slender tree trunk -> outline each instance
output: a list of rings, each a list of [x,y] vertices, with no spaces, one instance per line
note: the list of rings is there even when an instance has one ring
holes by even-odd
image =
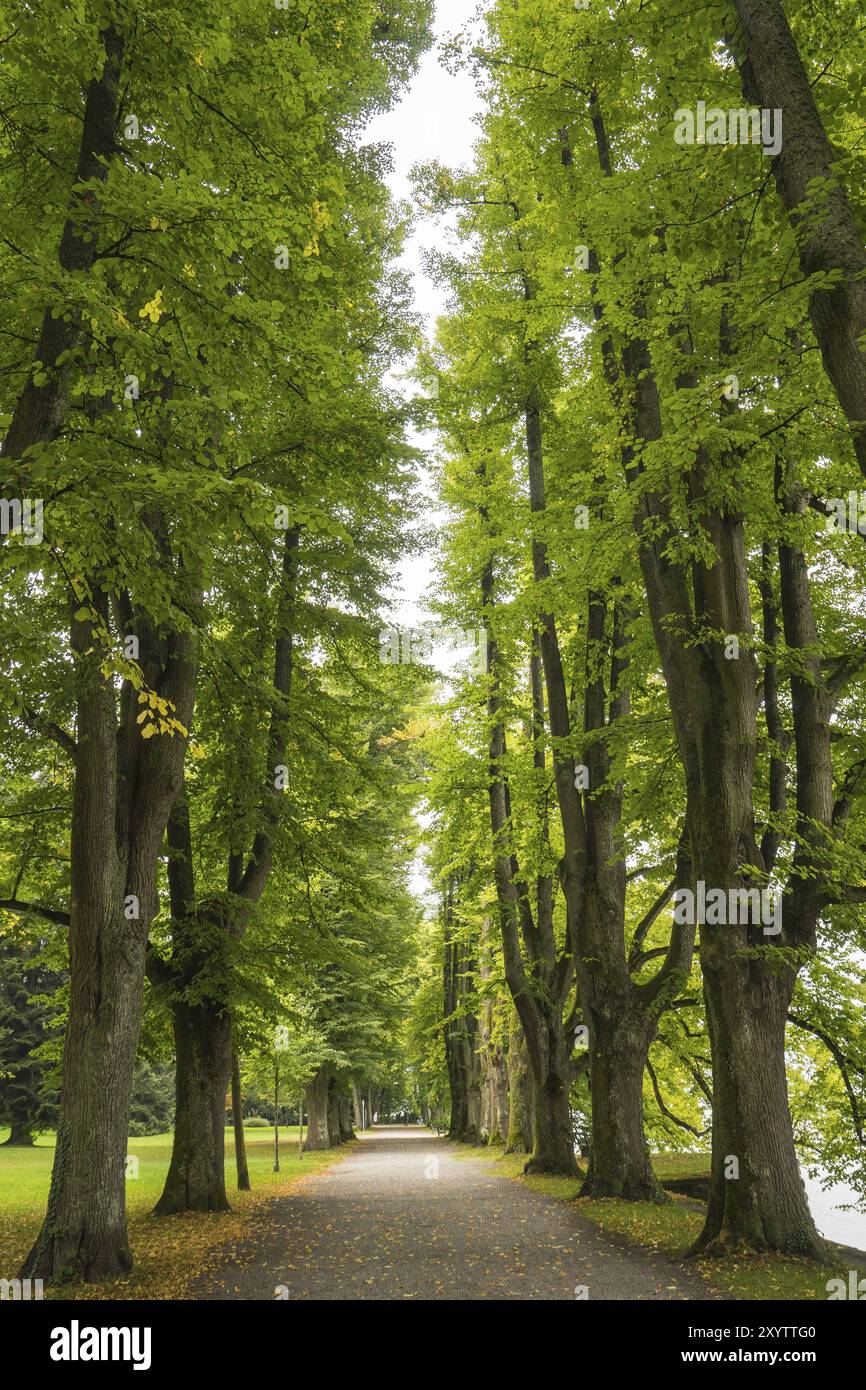
[[[186,1211],[229,1211],[225,1180],[225,1100],[232,1070],[231,1019],[228,1011],[218,1006],[205,1004],[191,1006],[177,1000],[171,1007],[176,1055],[176,1112],[171,1161],[163,1192],[155,1208],[157,1216]]]
[[[443,976],[444,1042],[451,1103],[448,1139],[461,1141],[469,1130],[469,1073],[467,1069],[463,1035],[464,1021],[459,1015],[462,991],[460,943],[453,929],[453,905],[455,886],[452,878],[447,887],[444,906],[444,953]]]
[[[533,1148],[525,1171],[560,1173],[567,1176],[578,1176],[573,1146],[569,1104],[570,1052],[562,1011],[574,973],[570,952],[559,953],[553,929],[552,883],[549,876],[539,876],[536,886],[536,919],[532,912],[513,840],[510,787],[506,771],[507,745],[499,676],[499,648],[489,624],[495,608],[492,558],[487,559],[481,574],[481,600],[487,628],[487,704],[490,733],[488,794],[494,850],[494,871],[506,981],[523,1028],[532,1083],[533,1115]],[[532,662],[534,703],[540,695],[541,684],[536,657]],[[554,634],[548,655],[558,660],[553,620],[545,619]],[[544,750],[537,741],[535,763],[538,770],[544,767]],[[554,767],[559,792],[564,770],[560,759]],[[563,816],[567,845],[573,826],[567,815]],[[563,878],[570,878],[576,856],[565,854],[572,867],[564,869]],[[538,828],[546,835],[546,812],[542,812]],[[486,523],[487,511],[482,505],[480,517]],[[569,918],[571,899],[566,891]]]
[[[291,689],[293,657],[293,617],[297,570],[298,531],[288,531],[285,536],[274,648],[274,687],[278,696],[271,713],[261,811],[264,828],[256,833],[248,860],[241,854],[229,856],[228,888],[241,901],[231,917],[203,911],[205,934],[197,909],[189,810],[185,798],[177,803],[169,824],[169,878],[175,924],[175,989],[181,991],[193,985],[200,974],[218,978],[231,967],[220,955],[229,936],[243,937],[252,906],[258,902],[266,886],[273,859],[272,832],[278,817],[280,795],[274,788],[274,769],[285,759],[286,703]],[[231,1069],[230,1014],[226,1003],[213,999],[195,1008],[195,1019],[180,1030],[188,1044],[176,1054],[177,1118],[171,1164],[165,1191],[155,1210],[160,1215],[185,1209],[178,1205],[188,1193],[190,1210],[229,1211],[225,1190],[224,1161],[224,1120],[217,1125],[216,1116],[223,1113]]]
[[[307,1086],[305,1093],[307,1117],[307,1135],[304,1145],[305,1151],[325,1150],[331,1147],[328,1124],[329,1067],[323,1063]]]
[[[245,1135],[243,1121],[243,1103],[238,1053],[232,1048],[231,1084],[232,1092],[232,1108],[236,1166],[238,1190],[245,1191],[251,1190],[245,1142]]]
[[[506,1062],[503,1047],[495,1038],[497,1018],[500,1007],[485,991],[479,1017],[479,1033],[483,1099],[482,1128],[486,1130],[488,1144],[493,1145],[505,1144],[508,1133],[508,1083]],[[486,983],[491,977],[491,921],[486,915],[482,927],[479,972],[481,980]]]
[[[43,1227],[24,1265],[23,1276],[55,1281],[99,1278],[129,1271],[132,1262],[126,1232],[125,1180],[128,1102],[140,1022],[146,940],[153,913],[155,868],[164,821],[179,786],[177,760],[169,756],[157,789],[148,779],[160,755],[124,748],[134,781],[118,784],[118,744],[130,744],[128,727],[118,739],[114,689],[99,672],[99,640],[91,623],[72,619],[72,646],[76,661],[78,718],[71,860],[70,1004],[64,1052],[61,1107],[48,1208]],[[103,29],[104,60],[101,72],[87,84],[75,186],[57,254],[63,271],[89,272],[97,253],[94,183],[104,182],[114,153],[124,41],[113,26]],[[65,421],[80,321],[76,314],[58,315],[46,305],[37,349],[42,382],[30,374],[13,414],[2,450],[7,465],[31,446],[57,439]],[[178,705],[178,718],[189,723],[194,679]],[[107,622],[108,602],[95,584],[91,602]]]
[[[353,1079],[351,1083],[352,1097],[352,1104],[354,1115],[354,1122],[356,1128],[363,1131],[366,1127],[361,1097],[356,1083]]]
[[[462,1142],[477,1144],[480,1138],[482,1093],[480,1060],[477,1045],[477,1022],[474,1017],[463,1019],[466,1026],[461,1038],[461,1065],[466,1078],[466,1126],[464,1132],[459,1136]]]
[[[274,1156],[273,1171],[278,1174],[280,1170],[279,1149],[279,1063],[275,1061],[274,1074]]]

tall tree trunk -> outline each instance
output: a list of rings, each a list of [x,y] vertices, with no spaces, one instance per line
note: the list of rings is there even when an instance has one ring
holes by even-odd
[[[167,1186],[155,1210],[160,1215],[185,1210],[229,1211],[225,1188],[225,1125],[215,1119],[223,1110],[231,1070],[230,1013],[225,1001],[214,997],[193,1008],[194,1018],[183,1021],[178,1034],[177,1018],[188,1010],[182,996],[203,975],[210,981],[229,969],[228,961],[219,959],[229,938],[244,936],[251,910],[260,899],[269,878],[273,854],[272,832],[278,815],[279,792],[274,788],[274,769],[284,761],[286,736],[286,703],[291,689],[294,603],[297,575],[298,531],[287,531],[283,553],[274,650],[274,687],[277,694],[271,711],[261,812],[264,828],[256,833],[247,863],[242,854],[231,854],[228,869],[228,887],[239,902],[230,916],[220,909],[197,905],[189,808],[185,799],[177,803],[169,824],[169,877],[174,923],[173,946],[173,982],[180,999],[175,1010],[176,1052],[176,1124]]]
[[[701,1251],[714,1245],[778,1250],[823,1258],[826,1253],[812,1218],[796,1155],[788,1098],[785,1059],[785,1026],[799,966],[790,960],[743,959],[745,946],[767,945],[759,928],[702,927],[701,955],[708,1023],[713,1051],[713,1152],[711,1189],[705,1226],[695,1248]],[[784,897],[777,947],[813,949],[820,901],[815,890],[827,873],[827,847],[834,819],[830,733],[834,704],[823,674],[820,643],[812,608],[807,562],[801,550],[785,543],[779,547],[780,587],[786,644],[803,662],[791,674],[791,690],[795,740],[798,843]],[[702,824],[701,862],[707,882],[748,884],[738,878],[739,858],[754,839],[751,808],[742,799],[705,808]],[[806,496],[777,468],[776,489],[780,507],[788,514],[805,511]],[[740,840],[725,845],[724,824],[742,826]]]
[[[168,874],[174,923],[172,949],[174,997],[170,1003],[175,1047],[175,1122],[169,1171],[155,1213],[162,1216],[186,1211],[229,1211],[225,1180],[225,1098],[231,1075],[232,1044],[230,1011],[220,1000],[209,996],[192,1005],[185,997],[213,957],[208,944],[214,932],[218,943],[214,950],[224,950],[225,932],[222,920],[196,907],[189,805],[185,793],[175,802],[168,824],[169,869]]]
[[[328,1123],[329,1069],[327,1064],[323,1062],[307,1086],[305,1092],[307,1119],[307,1135],[304,1145],[304,1151],[317,1151],[331,1148]]]
[[[279,1173],[280,1169],[279,1142],[279,1113],[280,1085],[279,1062],[276,1058],[274,1067],[274,1153],[273,1172]]]
[[[247,1191],[251,1189],[245,1142],[245,1134],[243,1122],[243,1102],[241,1084],[239,1058],[237,1052],[232,1048],[231,1075],[232,1109],[237,1181],[238,1190]]]
[[[578,1177],[572,1137],[569,1097],[571,1039],[566,1036],[563,1008],[574,974],[571,952],[559,953],[553,930],[552,882],[549,876],[537,877],[534,918],[513,840],[510,787],[506,770],[507,746],[500,685],[498,641],[490,627],[495,608],[492,557],[486,560],[481,576],[481,598],[487,633],[489,752],[488,796],[494,851],[494,871],[506,980],[523,1028],[532,1083],[533,1147],[525,1171],[558,1173]],[[536,722],[541,688],[537,657],[534,653],[531,665]],[[544,765],[544,750],[536,738],[535,764],[540,771]],[[539,828],[546,835],[546,811],[542,811]],[[557,783],[562,778],[562,767],[554,766]],[[479,509],[482,521],[487,522],[486,507]],[[570,898],[565,897],[570,915]]]
[[[225,1100],[231,1074],[231,1019],[228,1011],[212,1004],[190,1005],[177,1001],[171,1006],[176,1060],[176,1111],[171,1161],[163,1192],[155,1208],[157,1216],[187,1211],[229,1211],[225,1183]]]
[[[448,1139],[461,1141],[469,1129],[469,1075],[463,1043],[463,1021],[459,1015],[462,994],[460,945],[454,925],[454,909],[455,881],[452,876],[447,885],[443,907],[444,933],[443,979],[444,1041],[451,1102]]]
[[[119,782],[114,688],[100,674],[100,640],[91,622],[72,620],[72,645],[76,666],[78,717],[71,859],[70,996],[56,1149],[46,1219],[23,1267],[23,1276],[53,1281],[92,1279],[128,1272],[132,1264],[126,1232],[125,1181],[128,1103],[140,1022],[146,940],[154,909],[154,876],[162,828],[179,785],[177,759],[169,757],[156,789],[151,778],[160,755],[130,748],[129,725],[120,735],[130,768],[142,783]],[[101,31],[105,56],[101,71],[86,87],[81,139],[70,208],[58,249],[59,265],[66,272],[89,272],[97,255],[95,184],[104,182],[114,153],[124,46],[121,35],[111,24]],[[35,444],[54,441],[61,432],[67,412],[80,320],[75,314],[59,315],[46,305],[36,351],[42,376],[40,385],[31,372],[14,411],[2,448],[6,466]],[[108,618],[108,600],[95,583],[91,602],[104,624]],[[178,706],[178,717],[188,724],[194,679]],[[136,917],[124,915],[134,902]]]
[[[112,24],[102,30],[105,58],[100,75],[91,79],[86,88],[81,137],[68,218],[62,231],[57,260],[63,272],[83,273],[92,270],[99,248],[94,221],[98,201],[92,185],[104,183],[116,151],[116,134],[119,115],[120,83],[125,46],[123,37]],[[72,353],[80,337],[80,316],[73,312],[56,313],[53,305],[44,309],[39,337],[33,356],[40,365],[40,385],[35,380],[36,372],[29,375],[15,409],[3,443],[4,462],[18,458],[33,444],[53,441],[60,435],[68,410],[70,389],[74,372]]]
[[[705,633],[752,633],[747,555],[742,516],[735,499],[723,509],[708,501],[716,487],[713,459],[700,447],[686,483],[696,525],[713,550],[712,561],[695,561],[688,569],[668,554],[667,537],[680,534],[669,495],[651,490],[644,478],[642,450],[663,438],[661,403],[647,341],[635,334],[618,353],[607,337],[601,346],[613,401],[623,413],[623,465],[627,480],[640,493],[634,521],[650,619],[665,678],[685,781],[693,880],[726,893],[760,883],[766,868],[755,838],[754,781],[757,738],[757,667],[750,646],[728,661],[720,639],[707,640]],[[789,959],[767,960],[767,941],[758,926],[701,926],[700,954],[713,1055],[714,1123],[711,1193],[705,1226],[695,1248],[735,1245],[805,1252],[819,1248],[798,1169],[785,1090],[784,1007]],[[602,177],[613,176],[610,148],[596,92],[592,94],[590,109]],[[698,378],[688,359],[690,338],[683,330],[684,365],[676,386],[695,390]],[[814,833],[815,822],[828,826],[827,813],[814,811],[797,828],[805,844]],[[723,313],[719,360],[730,355],[731,335]],[[801,930],[780,945],[806,945],[810,930],[805,919]],[[768,9],[763,0],[737,0],[740,12]],[[628,303],[634,321],[646,318],[645,305]],[[787,645],[815,650],[818,645],[790,637]],[[763,956],[744,961],[745,949],[762,946]],[[808,584],[803,586],[797,608],[808,606]],[[788,891],[800,897],[796,876]],[[604,307],[595,305],[596,319],[604,319]],[[721,413],[736,411],[736,404],[726,403]]]
[[[166,822],[182,781],[184,741],[181,737],[141,739],[133,690],[125,682],[121,694],[121,724],[118,730],[114,682],[102,672],[101,643],[91,617],[71,618],[77,689],[76,775],[72,806],[70,948],[70,996],[55,1158],[45,1223],[24,1265],[24,1275],[49,1281],[96,1280],[132,1268],[126,1228],[125,1183],[129,1098],[140,1026],[148,935],[156,907],[156,868]],[[150,688],[171,700],[184,727],[189,727],[194,702],[196,667],[195,643],[189,635],[169,634],[157,642],[145,614],[136,617],[141,643],[141,667]],[[108,597],[98,589],[89,600],[101,623],[108,625]]]
[[[866,476],[866,359],[863,343],[866,317],[866,245],[856,212],[833,167],[838,158],[827,136],[810,81],[780,0],[735,0],[740,32],[732,37],[746,99],[761,107],[783,112],[783,145],[772,166],[779,195],[797,231],[801,265],[806,276],[842,274],[833,288],[816,288],[810,296],[810,315],[826,371],[853,432],[855,450],[862,473]],[[822,197],[815,198],[816,187],[822,185]]]

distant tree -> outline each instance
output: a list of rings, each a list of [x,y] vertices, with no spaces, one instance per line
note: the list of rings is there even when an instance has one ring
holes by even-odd
[[[174,1068],[139,1061],[134,1074],[130,1105],[129,1134],[136,1137],[165,1133],[171,1129],[174,1121]]]
[[[57,1112],[57,1093],[52,1089],[50,1065],[40,1057],[38,1049],[48,1036],[51,1023],[58,1016],[58,1008],[49,998],[60,983],[60,976],[42,963],[39,946],[10,939],[0,942],[0,1123],[11,1125],[6,1145],[31,1146],[38,1131],[53,1126]]]

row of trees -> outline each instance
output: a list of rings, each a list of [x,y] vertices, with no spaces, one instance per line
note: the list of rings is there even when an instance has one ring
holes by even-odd
[[[402,880],[412,834],[408,800],[417,673],[388,671],[378,662],[378,609],[399,548],[395,516],[411,526],[411,452],[404,440],[407,409],[381,386],[387,366],[417,341],[405,283],[389,269],[404,234],[383,182],[384,155],[361,140],[364,124],[394,100],[427,40],[429,0],[265,4],[233,0],[213,11],[185,0],[40,6],[3,3],[0,89],[2,352],[3,597],[0,645],[3,929],[35,943],[44,932],[68,974],[56,1155],[46,1218],[24,1272],[46,1280],[95,1279],[131,1268],[123,1190],[130,1093],[137,1053],[175,1062],[176,1098],[172,1163],[158,1211],[225,1209],[224,1118],[233,1053],[268,1051],[275,1026],[293,1029],[305,1040],[304,1072],[375,1085],[390,1059],[413,911]]]
[[[663,1201],[647,1142],[700,1145],[711,1127],[712,1172],[705,1228],[696,1246],[823,1253],[801,1181],[798,1153],[864,1191],[864,921],[864,555],[859,486],[866,463],[866,315],[861,84],[864,34],[857,5],[841,0],[830,17],[797,0],[666,6],[500,2],[490,6],[483,40],[453,56],[475,67],[488,98],[472,169],[419,169],[418,190],[431,212],[457,211],[461,246],[437,261],[453,305],[425,369],[439,373],[433,413],[442,440],[443,618],[486,634],[486,672],[463,679],[439,711],[430,804],[442,906],[413,1023],[417,1082],[442,1110],[447,1072],[454,1135],[494,1134],[530,1151],[529,1170],[576,1174],[573,1112],[583,1113],[591,1133],[583,1193]],[[729,132],[760,130],[747,113],[761,107],[785,133],[775,153]],[[682,142],[683,112],[701,111],[717,137]]]

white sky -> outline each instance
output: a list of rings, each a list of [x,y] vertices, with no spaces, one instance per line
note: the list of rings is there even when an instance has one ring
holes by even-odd
[[[476,7],[472,0],[436,0],[435,44],[424,56],[417,73],[402,101],[391,111],[375,119],[367,128],[366,139],[391,145],[394,169],[387,181],[395,198],[413,203],[410,170],[416,163],[435,159],[452,166],[469,164],[477,129],[472,118],[483,109],[472,76],[465,72],[449,73],[439,60],[439,42],[472,24]],[[414,305],[424,318],[431,337],[437,317],[445,311],[444,292],[423,272],[422,251],[442,244],[444,225],[418,217],[399,265],[410,273],[414,286]],[[415,628],[427,618],[424,597],[433,579],[433,556],[429,555],[404,559],[392,593],[393,621],[398,627]],[[431,451],[436,442],[432,436],[422,436],[412,440]],[[436,666],[449,665],[449,655],[436,650]],[[428,479],[422,474],[418,483],[425,496],[431,496]],[[419,395],[418,388],[407,382],[404,388],[409,395]]]
[[[478,132],[473,119],[482,107],[472,76],[465,72],[449,73],[440,61],[439,42],[472,24],[475,14],[474,0],[436,0],[435,43],[424,56],[417,73],[402,101],[392,110],[371,122],[365,134],[368,141],[390,145],[394,168],[387,181],[396,200],[413,202],[410,171],[416,163],[435,159],[450,166],[466,165],[471,161],[473,144]],[[413,281],[415,309],[424,316],[428,334],[432,337],[437,319],[446,309],[443,290],[426,275],[422,263],[422,251],[440,245],[447,225],[418,218],[399,264],[408,271]],[[390,622],[402,629],[416,629],[430,618],[424,601],[434,582],[434,554],[430,553],[404,558],[389,597],[391,605]],[[409,874],[411,891],[432,905],[435,896],[420,855]],[[427,520],[441,521],[426,471],[419,471],[418,488],[430,501],[425,510]],[[444,671],[466,653],[435,646],[432,664]],[[412,442],[431,452],[435,445],[435,436],[416,436]],[[418,389],[408,382],[399,386],[409,395],[418,395]]]

